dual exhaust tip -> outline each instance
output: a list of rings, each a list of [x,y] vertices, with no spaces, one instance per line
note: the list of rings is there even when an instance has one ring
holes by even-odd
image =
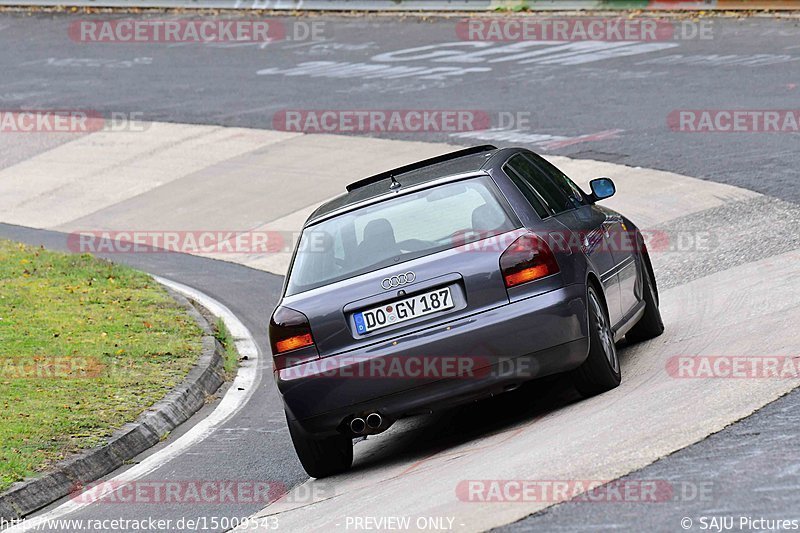
[[[351,431],[356,434],[363,434],[368,428],[374,430],[380,428],[383,423],[383,417],[378,413],[372,413],[367,415],[365,419],[358,417],[351,420],[350,427]]]

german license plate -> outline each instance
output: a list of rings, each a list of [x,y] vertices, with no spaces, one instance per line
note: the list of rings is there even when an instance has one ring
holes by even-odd
[[[454,305],[449,287],[445,287],[367,310],[355,313],[354,318],[357,332],[361,334],[399,323],[452,308]]]

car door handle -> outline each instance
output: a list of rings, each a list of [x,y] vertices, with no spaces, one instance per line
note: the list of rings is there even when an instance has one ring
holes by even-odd
[[[616,224],[620,224],[622,222],[622,218],[616,214],[607,216],[602,225],[604,235],[608,238],[610,235],[610,228]]]

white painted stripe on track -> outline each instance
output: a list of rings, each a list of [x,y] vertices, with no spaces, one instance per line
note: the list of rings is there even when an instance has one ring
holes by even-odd
[[[260,383],[261,377],[259,370],[259,349],[250,331],[229,308],[215,299],[194,288],[154,275],[155,280],[188,298],[198,302],[216,316],[221,318],[233,338],[240,355],[247,356],[247,360],[241,363],[236,377],[217,407],[206,417],[169,445],[148,457],[124,472],[108,480],[102,490],[97,492],[97,499],[114,491],[114,487],[119,488],[120,484],[142,478],[210,436],[216,429],[243,408],[250,399]],[[93,504],[76,500],[69,500],[55,508],[38,516],[33,517],[14,527],[4,530],[4,533],[21,533],[27,531],[46,530],[48,521],[56,520]]]
[[[26,226],[55,228],[71,221],[234,158],[301,135],[296,133],[226,127],[152,122],[142,122],[140,131],[101,131],[82,136],[0,170],[0,210],[4,222]]]

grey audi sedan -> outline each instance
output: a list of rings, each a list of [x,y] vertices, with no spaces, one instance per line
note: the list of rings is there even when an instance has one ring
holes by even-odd
[[[353,462],[353,438],[383,432],[400,418],[439,410],[509,391],[534,378],[567,371],[578,391],[588,397],[616,387],[622,378],[615,343],[625,337],[629,343],[652,338],[664,332],[653,269],[640,230],[627,218],[597,203],[616,192],[609,178],[591,180],[591,193],[584,192],[556,167],[527,149],[478,146],[402,167],[351,183],[344,194],[320,206],[306,222],[293,257],[281,301],[272,316],[269,329],[276,381],[284,402],[291,437],[301,463],[310,476],[323,477],[347,470]]]

